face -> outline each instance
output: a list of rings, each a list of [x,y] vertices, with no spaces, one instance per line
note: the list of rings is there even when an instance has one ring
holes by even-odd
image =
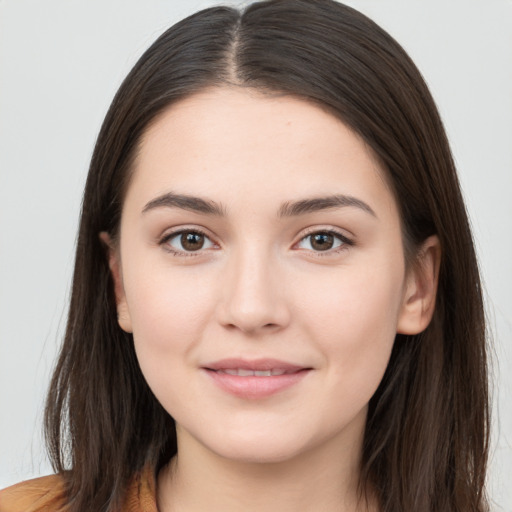
[[[123,207],[119,245],[111,254],[121,328],[132,333],[141,368],[155,396],[176,421],[179,439],[195,442],[216,455],[244,461],[282,461],[326,445],[347,446],[359,439],[364,428],[367,406],[386,369],[396,332],[423,328],[414,323],[415,280],[405,270],[399,213],[383,172],[365,144],[338,119],[304,100],[219,87],[197,94],[170,107],[146,130]]]

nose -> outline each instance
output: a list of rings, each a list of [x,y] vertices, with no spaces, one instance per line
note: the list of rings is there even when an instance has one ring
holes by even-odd
[[[246,334],[255,335],[277,331],[287,326],[290,320],[290,312],[278,264],[271,256],[258,248],[241,251],[231,258],[222,286],[221,299],[217,306],[217,318],[220,324],[227,328],[240,330]]]

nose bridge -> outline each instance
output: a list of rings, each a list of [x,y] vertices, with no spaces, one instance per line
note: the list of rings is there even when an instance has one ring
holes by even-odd
[[[234,250],[228,262],[222,300],[220,306],[220,320],[224,325],[237,327],[244,332],[253,332],[264,329],[283,327],[288,322],[289,314],[279,274],[279,266],[276,256],[270,248],[258,243],[247,243]]]

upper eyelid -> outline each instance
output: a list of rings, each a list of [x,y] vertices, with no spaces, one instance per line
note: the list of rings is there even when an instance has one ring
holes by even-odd
[[[311,226],[304,230],[299,238],[293,243],[292,248],[309,236],[319,233],[328,233],[338,237],[343,243],[343,245],[354,245],[354,241],[352,236],[348,236],[342,233],[340,228]],[[159,244],[164,244],[178,235],[188,232],[193,232],[198,233],[206,237],[215,245],[219,246],[220,244],[214,240],[216,239],[209,234],[208,234],[207,230],[201,227],[188,227],[180,227],[159,237]],[[176,252],[193,255],[193,254],[198,255],[210,248],[193,251],[184,251],[176,250]],[[321,254],[326,254],[336,251],[330,250],[324,251],[312,251]]]
[[[317,233],[325,233],[327,232],[341,237],[347,239],[351,239],[354,237],[351,233],[345,234],[342,229],[329,226],[322,227],[314,226],[303,229],[301,234],[297,241],[301,240],[307,236]],[[168,232],[164,230],[163,234],[158,236],[159,241],[175,236],[184,232],[197,232],[211,239],[215,239],[216,237],[210,234],[206,228],[193,226],[187,226],[181,227],[181,226]]]
[[[316,233],[329,232],[338,235],[347,239],[351,239],[355,238],[355,235],[345,228],[342,228],[329,225],[316,225],[305,228],[300,231],[303,233],[300,239],[306,236]]]
[[[185,227],[172,228],[168,231],[167,229],[163,230],[162,234],[158,235],[156,239],[159,244],[165,243],[167,241],[181,234],[186,233],[197,233],[202,235],[209,239],[212,243],[216,243],[215,241],[216,237],[211,235],[207,229],[200,227],[189,227],[185,226]]]
[[[314,230],[308,233],[303,235],[298,241],[294,243],[294,246],[298,244],[308,237],[318,233],[327,233],[336,237],[342,242],[342,247],[351,246],[355,245],[353,238],[347,236],[337,230],[331,229],[323,229],[318,230]],[[315,253],[320,254],[324,254],[326,255],[330,253],[336,252],[336,249],[330,249],[325,251],[312,251]]]
[[[178,236],[184,233],[196,233],[200,234],[204,236],[210,240],[212,244],[217,245],[210,235],[209,235],[201,229],[195,228],[180,228],[170,232],[162,234],[164,235],[158,238],[158,245],[162,246],[167,245],[169,241]],[[192,256],[199,256],[205,251],[212,248],[201,249],[194,251],[189,251],[172,248],[172,250],[170,247],[164,250],[174,253],[175,255]]]
[[[180,234],[185,233],[189,233],[193,232],[201,234],[207,237],[213,242],[215,237],[210,234],[205,228],[199,227],[190,227],[187,226],[183,227],[179,227],[175,229],[171,229],[170,231],[164,230],[162,234],[158,236],[158,241],[162,242]]]

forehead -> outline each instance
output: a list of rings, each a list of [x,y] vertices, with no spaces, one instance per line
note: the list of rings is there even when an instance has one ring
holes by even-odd
[[[313,103],[295,97],[268,95],[249,89],[227,87],[210,89],[191,96],[170,106],[154,120],[143,135],[134,167],[134,175],[127,195],[134,192],[148,200],[171,189],[184,193],[191,192],[229,202],[260,200],[279,202],[297,197],[341,193],[364,196],[365,200],[389,205],[394,202],[383,171],[371,150],[355,133],[336,117]]]

